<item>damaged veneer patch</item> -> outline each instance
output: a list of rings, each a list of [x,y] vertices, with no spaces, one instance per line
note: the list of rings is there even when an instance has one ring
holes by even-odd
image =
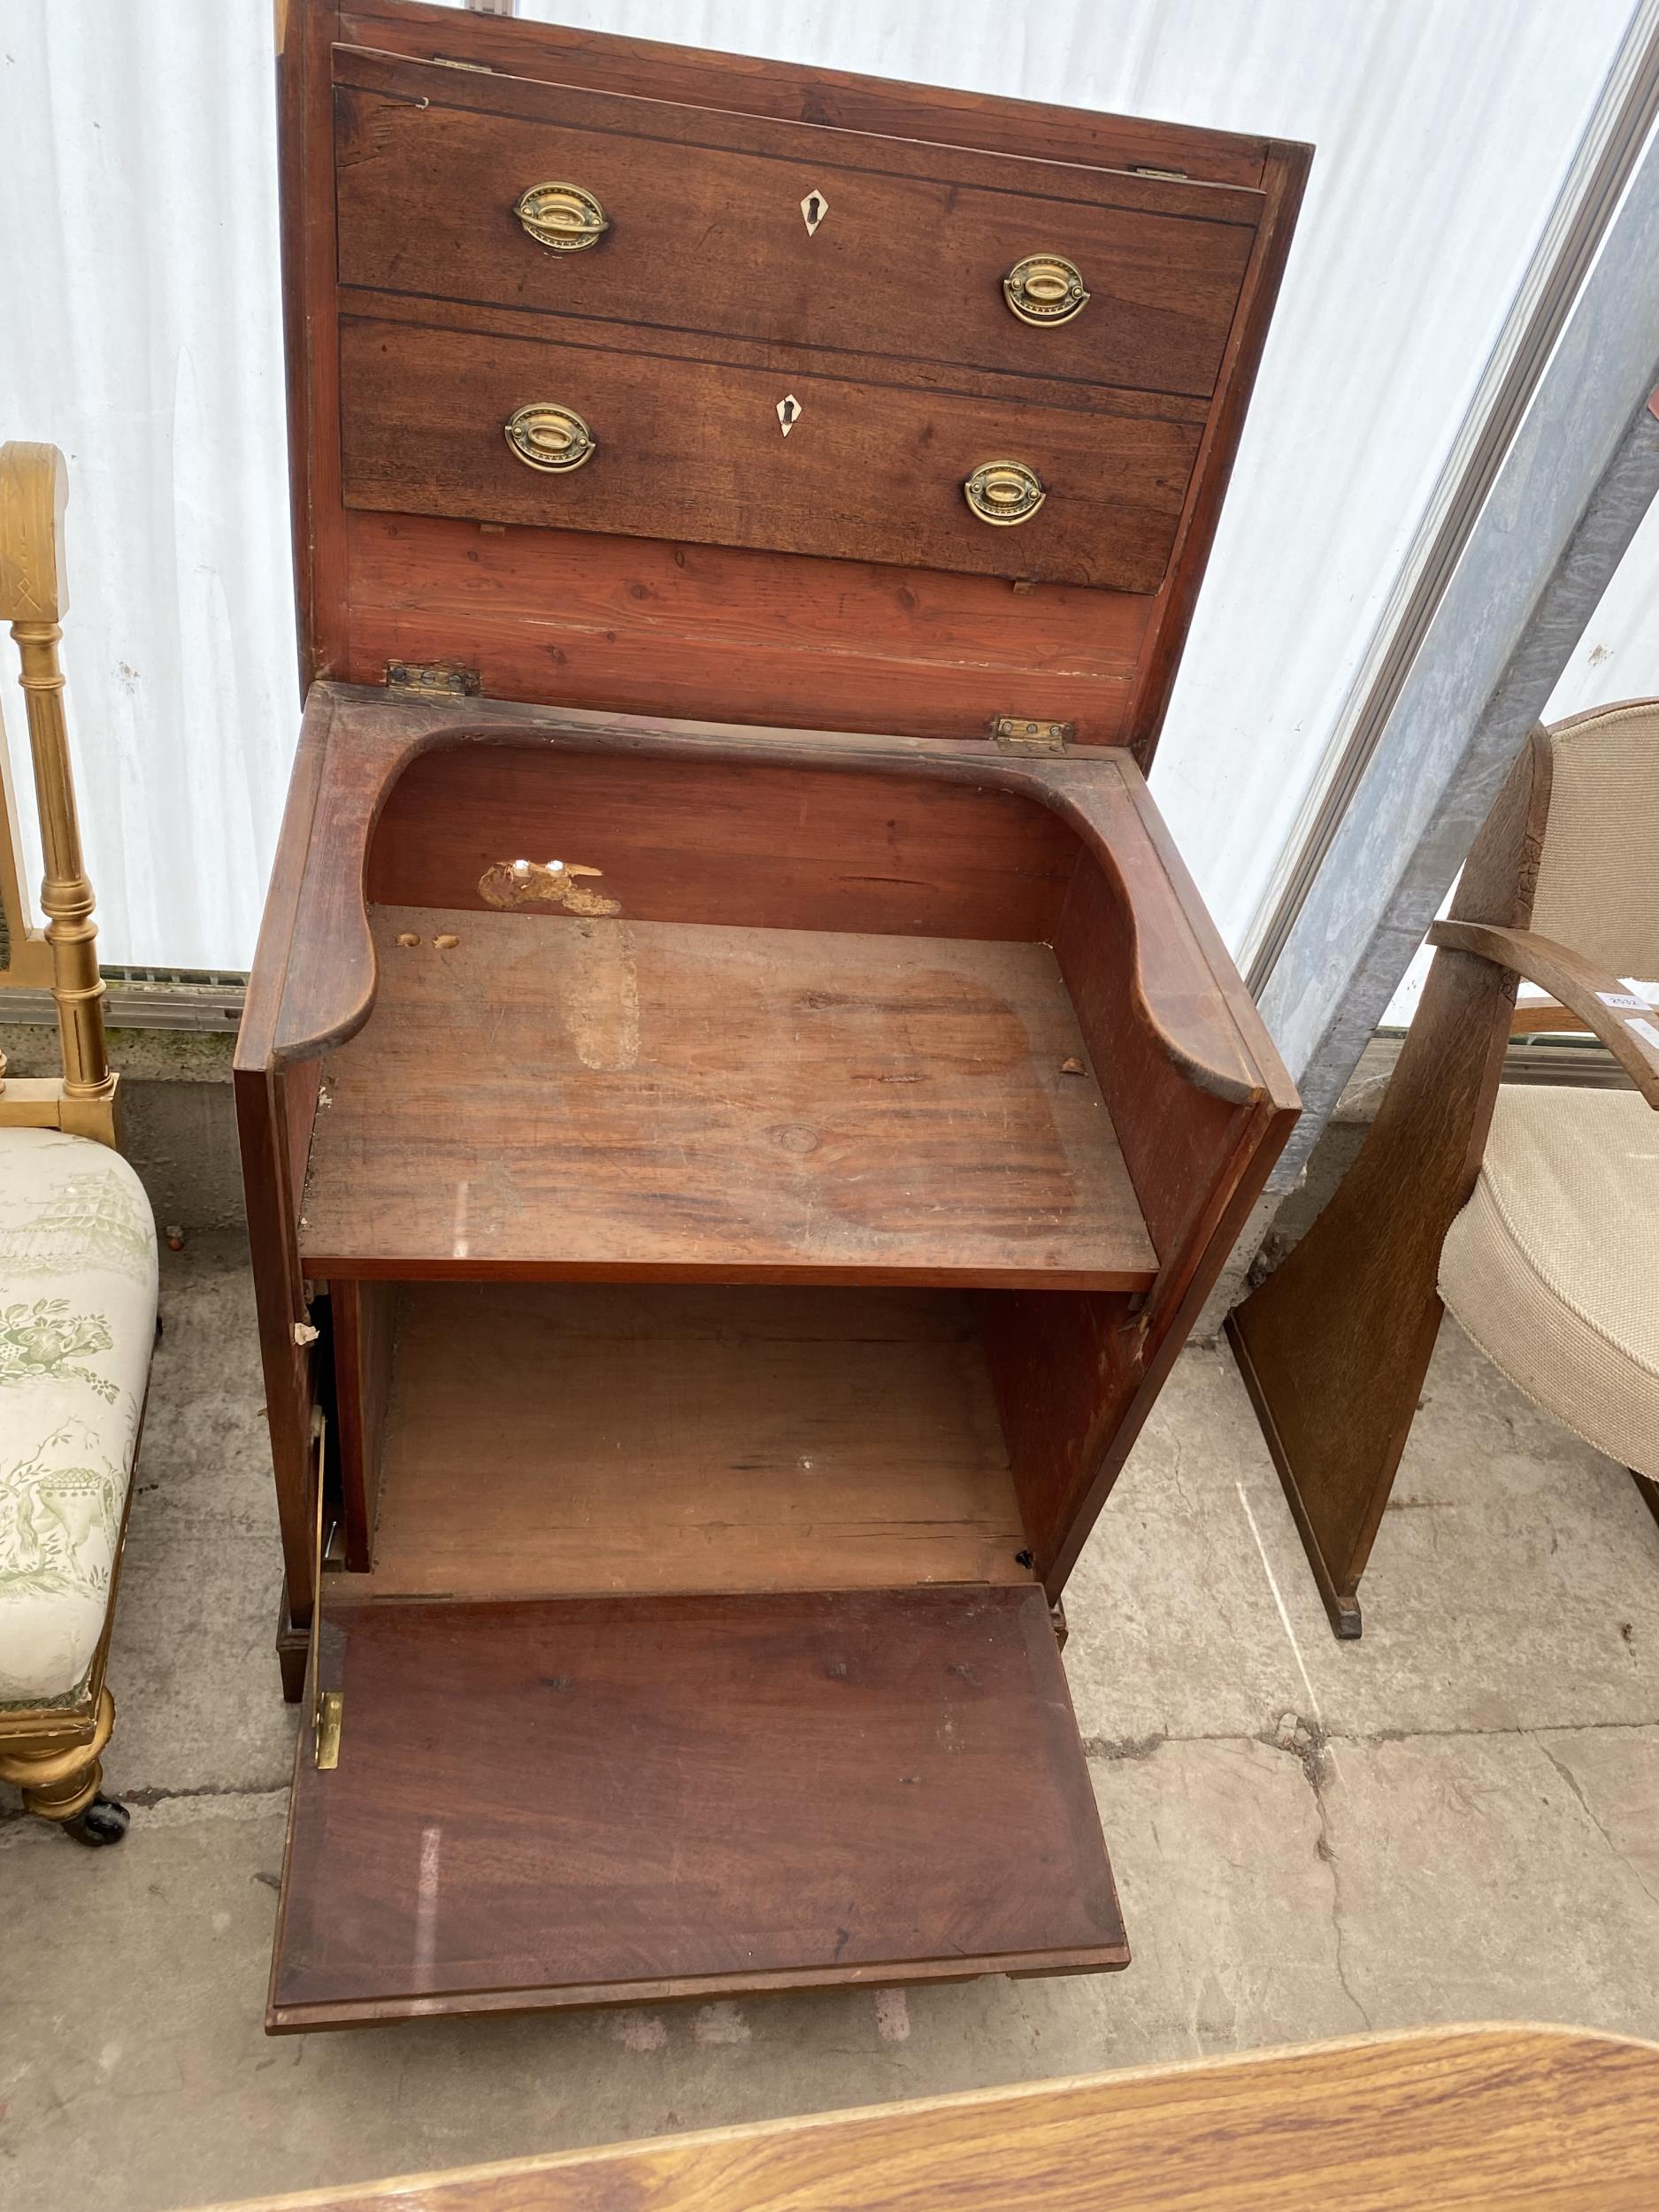
[[[493,864],[479,879],[479,895],[489,905],[504,910],[538,902],[556,904],[572,913],[591,917],[615,917],[621,912],[620,903],[588,886],[603,873],[600,869],[556,859],[541,864],[521,858]]]

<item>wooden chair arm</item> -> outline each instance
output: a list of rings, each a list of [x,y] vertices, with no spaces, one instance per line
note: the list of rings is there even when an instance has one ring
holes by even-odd
[[[1624,1068],[1650,1107],[1659,1110],[1659,1025],[1644,1002],[1624,988],[1624,985],[1571,949],[1532,932],[1471,922],[1447,920],[1435,923],[1427,934],[1429,942],[1440,949],[1464,952],[1488,961],[1546,990],[1602,1043]]]

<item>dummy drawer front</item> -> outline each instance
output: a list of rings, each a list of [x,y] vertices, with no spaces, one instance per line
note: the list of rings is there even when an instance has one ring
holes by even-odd
[[[905,382],[922,363],[1207,398],[1216,386],[1262,204],[1257,193],[742,117],[343,51],[337,58],[338,219],[341,284],[633,325],[724,334],[826,352],[882,357],[885,374]],[[590,246],[554,251],[530,235],[514,211],[526,188],[550,181],[577,185],[594,197],[609,226]],[[1002,280],[1034,255],[1063,255],[1079,270],[1089,299],[1065,321],[1032,324],[1010,309]]]
[[[784,375],[711,361],[523,340],[401,320],[347,317],[342,321],[342,489],[347,506],[690,541],[1142,591],[1156,589],[1169,561],[1201,431],[1198,424],[1150,416],[1020,407],[998,400],[841,382],[802,364]],[[581,417],[596,443],[590,460],[565,472],[546,474],[514,456],[503,427],[518,409],[552,403]],[[963,487],[981,464],[1013,459],[1033,470],[1046,494],[1040,509],[1014,527],[990,526],[970,510]],[[785,439],[776,403],[787,393],[800,411]]]

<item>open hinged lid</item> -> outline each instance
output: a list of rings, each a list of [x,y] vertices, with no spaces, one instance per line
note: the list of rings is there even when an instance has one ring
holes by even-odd
[[[687,51],[396,0],[289,0],[281,37],[283,199],[303,675],[379,684],[397,666],[505,699],[750,723],[971,738],[1001,716],[1072,724],[1079,744],[1130,744],[1145,762],[1156,740],[1213,534],[1308,164],[1305,147]]]

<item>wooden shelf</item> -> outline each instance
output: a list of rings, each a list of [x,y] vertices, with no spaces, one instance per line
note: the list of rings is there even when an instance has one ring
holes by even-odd
[[[940,1291],[604,1285],[444,1283],[411,1286],[399,1293],[373,1574],[337,1578],[342,1601],[403,1597],[523,1598],[585,1594],[880,1588],[926,1584],[1030,1585],[1017,1556],[1026,1544],[981,1345],[964,1295]]]
[[[524,1276],[871,1282],[1144,1290],[1157,1262],[1056,961],[1043,944],[380,907],[373,911],[380,990],[366,1027],[328,1056],[300,1232],[306,1271],[318,1276]]]

